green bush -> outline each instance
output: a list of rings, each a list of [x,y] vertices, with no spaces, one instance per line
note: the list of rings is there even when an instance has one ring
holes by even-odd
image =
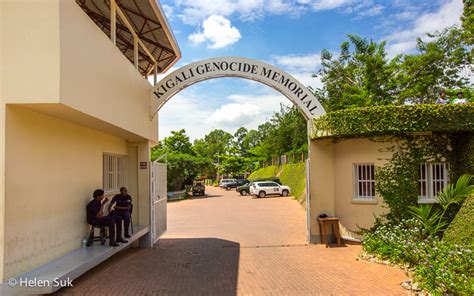
[[[462,245],[469,248],[474,249],[474,195],[467,198],[464,202],[461,208],[445,232],[443,238],[444,241],[456,244]]]
[[[415,279],[420,282],[422,288],[435,294],[448,294],[452,293],[458,295],[474,295],[474,257],[471,250],[462,248],[461,246],[444,242],[437,239],[433,239],[428,243],[420,246],[421,260],[414,267]]]
[[[449,132],[474,131],[474,104],[454,105],[444,105],[419,104],[415,105],[399,105],[377,106],[362,108],[347,109],[328,113],[320,117],[313,120],[311,139],[334,138],[347,138],[377,136],[388,135],[401,135],[422,132]]]
[[[250,175],[249,175],[248,179],[267,178],[272,177],[276,177],[278,174],[280,170],[280,167],[278,166],[267,166],[269,167],[262,168],[255,171]]]
[[[388,224],[379,226],[364,235],[363,244],[363,248],[366,252],[377,255],[380,258],[395,263],[408,264],[413,270],[415,278],[422,288],[433,294],[442,294],[451,293],[457,295],[474,295],[474,258],[472,250],[463,248],[460,246],[445,242],[440,240],[436,237],[431,237],[423,238],[425,231],[419,221],[413,219],[404,220],[399,224]]]

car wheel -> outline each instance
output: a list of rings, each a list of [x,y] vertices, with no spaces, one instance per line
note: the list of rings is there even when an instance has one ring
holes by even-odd
[[[288,190],[283,190],[282,192],[282,196],[286,197],[286,195],[287,197],[289,193]]]
[[[249,193],[245,190],[243,190],[239,193],[243,196],[245,196]]]
[[[258,197],[263,198],[267,195],[266,194],[265,191],[260,191]]]

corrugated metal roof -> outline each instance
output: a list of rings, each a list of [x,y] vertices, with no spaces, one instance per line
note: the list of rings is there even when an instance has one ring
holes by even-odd
[[[180,59],[181,53],[173,34],[168,24],[160,5],[154,0],[116,0],[117,5],[122,11],[140,39],[158,62],[158,72],[164,72]],[[79,5],[106,35],[110,36],[110,0],[75,0]],[[116,36],[116,45],[133,64],[134,60],[134,43],[133,36],[117,15]],[[139,70],[142,75],[152,72],[154,64],[148,55],[140,47],[139,54]]]

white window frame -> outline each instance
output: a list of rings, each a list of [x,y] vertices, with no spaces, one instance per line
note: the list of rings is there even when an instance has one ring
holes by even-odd
[[[353,201],[365,201],[374,202],[376,201],[375,196],[375,167],[374,163],[353,163]],[[366,189],[366,193],[369,193],[369,195],[362,195],[359,189],[364,187],[364,185]],[[363,177],[359,175],[359,168],[361,168]]]
[[[437,163],[426,163],[420,164],[419,182],[420,184],[420,193],[422,193],[422,187],[425,195],[418,195],[418,203],[437,203],[436,197],[437,193],[449,184],[449,164],[445,162],[439,162]],[[425,170],[425,178],[422,179],[422,171],[423,167]],[[435,189],[436,186],[439,189]]]
[[[103,188],[106,193],[117,192],[122,187],[127,187],[127,177],[128,173],[127,169],[128,165],[128,159],[126,155],[122,155],[107,153],[103,153]]]

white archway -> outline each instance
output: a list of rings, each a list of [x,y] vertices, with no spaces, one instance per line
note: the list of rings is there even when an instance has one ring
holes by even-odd
[[[223,77],[238,77],[259,82],[273,88],[286,97],[296,105],[307,120],[317,117],[326,113],[324,109],[313,93],[292,76],[286,72],[269,64],[253,59],[238,57],[216,57],[192,63],[182,67],[174,71],[165,77],[153,87],[150,93],[150,119],[153,119],[157,113],[168,100],[180,91],[193,84],[206,80]]]
[[[237,77],[251,80],[259,82],[273,88],[289,99],[300,111],[306,119],[308,123],[308,136],[310,131],[311,119],[318,117],[325,114],[325,110],[313,93],[309,90],[290,74],[269,64],[257,60],[240,57],[217,57],[195,62],[177,69],[160,80],[152,89],[150,93],[150,120],[152,120],[163,106],[169,100],[176,94],[187,87],[199,82],[211,79],[225,77]],[[311,183],[310,172],[310,159],[308,158],[306,165],[306,199],[307,241],[311,242],[310,183]]]

